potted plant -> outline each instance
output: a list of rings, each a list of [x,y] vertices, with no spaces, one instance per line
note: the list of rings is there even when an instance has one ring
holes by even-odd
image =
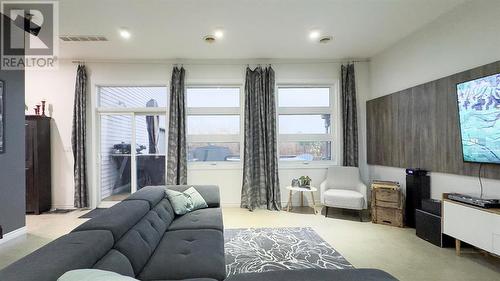
[[[308,187],[310,187],[311,179],[309,176],[301,176],[299,179],[300,183],[300,187],[310,188]]]

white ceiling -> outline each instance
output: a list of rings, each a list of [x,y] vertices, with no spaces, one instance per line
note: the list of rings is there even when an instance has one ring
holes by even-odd
[[[60,35],[105,35],[110,42],[60,42],[60,58],[99,59],[243,59],[250,58],[313,59],[368,58],[393,44],[463,2],[463,0],[196,0],[60,0]],[[311,29],[319,29],[325,34],[334,36],[334,41],[327,44],[313,43],[307,35]],[[212,45],[202,42],[202,37],[218,27],[223,27],[225,34],[223,39]],[[120,38],[117,30],[121,27],[126,27],[132,32],[132,38],[127,41]]]

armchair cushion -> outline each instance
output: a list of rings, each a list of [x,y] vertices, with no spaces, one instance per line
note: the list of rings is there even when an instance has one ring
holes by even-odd
[[[329,189],[324,192],[323,196],[324,200],[324,204],[327,206],[341,208],[360,210],[364,209],[365,203],[365,199],[363,195],[359,192],[351,190],[333,189]]]
[[[359,171],[359,169],[355,167],[334,166],[328,169],[327,177],[326,181],[330,184],[330,188],[339,189],[343,189],[356,190],[361,182]]]
[[[320,195],[321,203],[328,207],[333,207],[349,209],[362,210],[367,208],[367,188],[360,178],[359,169],[355,167],[332,166],[328,169],[327,178],[320,185]]]

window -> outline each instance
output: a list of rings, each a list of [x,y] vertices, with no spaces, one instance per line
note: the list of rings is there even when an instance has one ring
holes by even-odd
[[[330,107],[330,88],[326,87],[322,88],[290,88],[284,87],[279,89],[279,107]]]
[[[231,108],[236,108],[240,106],[240,88],[188,88],[187,93],[187,107],[196,108],[204,108],[208,107],[212,108],[216,107]]]
[[[167,105],[166,87],[150,86],[126,86],[124,87],[99,87],[99,108],[132,108],[155,107],[166,107]]]
[[[333,96],[331,92],[331,87],[284,87],[278,87],[278,115],[279,141],[278,148],[279,156],[281,161],[300,161],[304,162],[315,161],[330,161],[336,159],[333,153],[334,143],[334,134],[336,127],[333,119],[335,115]]]
[[[220,161],[229,162],[235,162],[240,161],[241,126],[240,87],[188,87],[186,92],[187,108],[188,112],[187,121],[187,149],[189,162],[216,162]]]
[[[279,115],[279,122],[280,134],[330,134],[330,114],[320,114],[316,115]]]
[[[194,115],[187,117],[187,134],[190,135],[239,135],[240,129],[240,115]]]

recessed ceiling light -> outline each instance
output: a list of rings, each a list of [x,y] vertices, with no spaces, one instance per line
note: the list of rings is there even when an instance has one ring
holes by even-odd
[[[215,42],[216,40],[215,36],[211,35],[207,35],[203,37],[203,39],[206,43],[211,44]]]
[[[333,37],[331,36],[323,36],[319,38],[318,42],[324,44],[331,42],[333,39]]]
[[[320,34],[321,33],[317,30],[312,30],[309,34],[310,39],[315,39],[319,38]]]
[[[125,39],[129,39],[131,36],[131,34],[129,30],[125,28],[120,28],[119,31],[120,36]]]
[[[214,34],[215,38],[220,39],[224,36],[224,33],[222,29],[219,29],[215,30]]]

